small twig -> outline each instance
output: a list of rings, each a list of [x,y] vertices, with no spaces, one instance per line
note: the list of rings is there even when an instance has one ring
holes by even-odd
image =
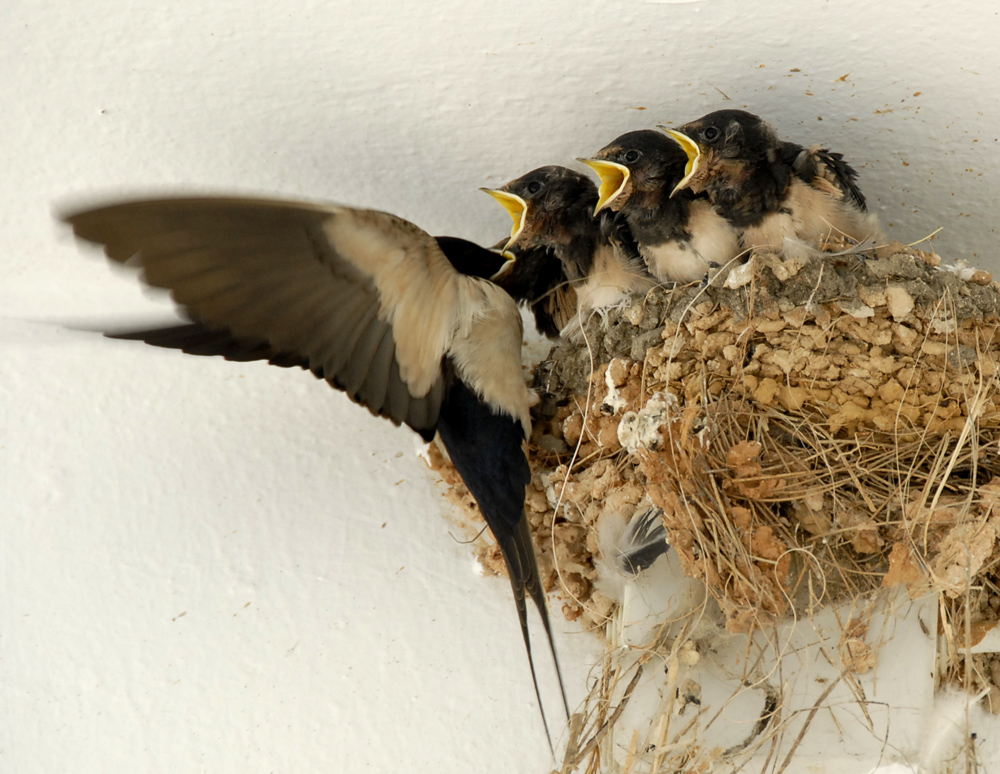
[[[577,765],[593,751],[620,717],[633,693],[643,672],[642,664],[636,664],[636,673],[627,686],[620,701],[611,714],[601,725],[587,743],[576,756],[573,766]]]

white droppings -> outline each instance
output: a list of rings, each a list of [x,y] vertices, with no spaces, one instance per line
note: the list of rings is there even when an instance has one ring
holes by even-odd
[[[939,270],[949,272],[954,274],[960,279],[967,282],[973,278],[980,270],[978,268],[970,266],[967,260],[962,259],[958,259],[952,264],[947,264],[939,266]]]
[[[750,282],[753,276],[753,267],[752,262],[748,262],[735,267],[729,274],[724,284],[727,289],[737,289],[744,286]]]
[[[679,401],[673,393],[656,392],[639,412],[627,412],[623,417],[618,427],[618,440],[629,453],[634,454],[641,448],[652,450],[659,449],[662,444],[662,428],[670,421],[671,417],[679,408]]]
[[[618,412],[627,406],[628,402],[625,398],[621,396],[619,387],[615,385],[615,380],[613,377],[613,367],[616,362],[621,360],[616,358],[608,366],[605,372],[605,383],[608,389],[607,395],[603,398],[603,404],[611,408],[613,414],[618,414]]]
[[[430,469],[432,466],[432,461],[429,452],[430,444],[418,441],[415,441],[414,446],[414,451],[416,456],[424,461]]]

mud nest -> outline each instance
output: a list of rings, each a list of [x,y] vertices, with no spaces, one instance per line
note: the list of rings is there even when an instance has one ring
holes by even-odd
[[[746,264],[724,268],[705,285],[654,290],[627,306],[587,320],[580,340],[559,342],[533,372],[539,397],[529,451],[534,478],[526,496],[544,579],[563,598],[562,613],[601,633],[617,604],[599,591],[599,522],[611,513],[629,517],[649,501],[660,509],[669,540],[687,576],[701,580],[722,611],[729,632],[752,632],[796,611],[797,606],[856,598],[882,587],[904,587],[912,599],[936,590],[942,594],[940,627],[957,641],[997,620],[1000,600],[996,574],[1000,547],[1000,290],[987,272],[941,265],[940,256],[895,243],[868,254],[832,253],[805,263],[758,251]],[[454,498],[478,519],[474,503],[456,475],[439,465]],[[502,574],[504,565],[496,547],[483,541],[478,550],[483,566]],[[955,647],[943,675],[968,679],[968,667]],[[982,663],[975,687],[991,688],[990,663]]]

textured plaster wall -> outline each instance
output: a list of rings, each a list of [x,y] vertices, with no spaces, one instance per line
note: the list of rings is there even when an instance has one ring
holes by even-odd
[[[51,207],[128,194],[185,191],[238,191],[318,198],[387,209],[430,230],[494,242],[508,230],[507,214],[478,191],[546,163],[572,163],[628,129],[686,120],[718,107],[746,107],[767,116],[788,138],[838,148],[861,170],[863,187],[894,236],[908,243],[942,227],[935,249],[997,271],[995,213],[1000,191],[1000,57],[997,6],[986,2],[849,1],[563,2],[159,2],[7,0],[0,11],[0,154],[0,529],[0,772],[310,771],[542,772],[548,760],[506,583],[474,577],[470,550],[451,539],[440,492],[416,455],[413,435],[374,419],[305,374],[207,361],[116,343],[53,324],[166,313],[167,304],[143,296],[135,281],[81,251],[51,219]],[[580,699],[596,645],[560,621],[559,640],[574,699]]]

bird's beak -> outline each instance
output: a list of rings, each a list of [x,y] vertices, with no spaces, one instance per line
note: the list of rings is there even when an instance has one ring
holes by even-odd
[[[681,146],[687,156],[684,176],[670,194],[671,198],[679,191],[687,187],[700,168],[702,157],[699,145],[688,136],[680,132],[660,125],[659,128]]]
[[[579,158],[579,161],[592,168],[598,175],[600,179],[599,196],[594,212],[595,217],[603,209],[609,205],[622,193],[630,176],[630,171],[626,166],[613,162],[603,160]]]
[[[494,282],[511,271],[517,259],[515,254],[505,249],[501,250],[492,248],[491,252],[495,252],[503,257],[505,261],[501,266],[489,279]]]
[[[510,238],[505,246],[502,254],[506,257],[511,254],[508,264],[513,258],[512,254],[507,253],[508,248],[515,243],[525,227],[528,205],[524,199],[516,195],[500,189],[489,189],[484,187],[480,190],[490,195],[500,203],[509,214],[513,221]],[[506,270],[502,267],[499,273]]]

